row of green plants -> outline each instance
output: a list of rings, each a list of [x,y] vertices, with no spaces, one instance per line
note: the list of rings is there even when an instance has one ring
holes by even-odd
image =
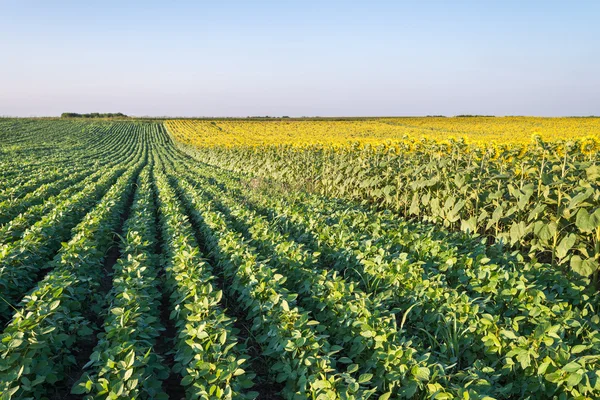
[[[309,246],[309,250],[319,252],[322,268],[332,267],[364,289],[378,294],[383,307],[398,310],[400,315],[408,313],[404,327],[421,347],[429,347],[437,358],[444,354],[469,373],[456,374],[455,366],[452,375],[473,387],[478,380],[490,382],[496,385],[481,391],[501,397],[516,393],[536,393],[527,387],[537,387],[539,397],[562,392],[587,394],[594,393],[594,377],[597,334],[596,307],[584,288],[568,279],[556,279],[556,271],[551,267],[502,256],[502,252],[488,251],[485,246],[464,235],[440,233],[432,237],[432,228],[397,222],[389,213],[366,212],[347,204],[319,199],[315,196],[277,200],[278,194],[260,195],[237,182],[238,194],[228,204],[250,204],[272,221],[264,232],[280,231]],[[205,169],[204,173],[195,171],[208,177],[200,187],[205,188],[218,173],[215,169]],[[226,192],[214,192],[214,198],[223,201],[229,197]],[[251,202],[239,194],[240,189],[254,194]],[[230,175],[222,173],[219,181],[222,186]],[[575,371],[569,371],[574,362],[581,366]],[[530,375],[536,366],[540,368],[536,374]],[[430,347],[420,337],[431,341]],[[472,364],[479,368],[468,371]],[[481,374],[486,368],[489,374]]]
[[[90,174],[89,168],[82,168],[71,175],[68,169],[61,171],[60,177],[55,181],[45,183],[39,186],[32,191],[27,193],[20,197],[12,197],[0,202],[0,226],[4,225],[20,214],[37,205],[41,204],[47,199],[58,194],[76,184]]]
[[[329,334],[346,348],[345,358],[353,361],[363,369],[378,368],[371,371],[375,374],[374,384],[383,392],[407,397],[419,391],[439,399],[449,396],[444,387],[437,382],[446,380],[443,366],[451,364],[447,359],[441,362],[421,348],[417,351],[405,346],[416,338],[406,336],[397,332],[396,321],[384,323],[385,313],[393,315],[398,311],[390,312],[395,307],[389,307],[391,292],[385,292],[380,296],[374,298],[360,291],[358,283],[340,278],[338,271],[326,269],[328,264],[319,262],[321,248],[309,251],[282,234],[265,219],[243,206],[248,200],[239,198],[233,199],[230,193],[215,190],[214,173],[209,173],[197,187],[198,191],[211,190],[212,202],[225,203],[236,223],[237,229],[252,235],[250,243],[263,250],[263,257],[268,257],[272,266],[282,271],[290,283],[289,290],[296,291],[307,307],[326,328]],[[395,346],[404,346],[404,351],[392,351]],[[202,171],[194,170],[195,175],[204,175]],[[405,323],[400,322],[400,331]],[[415,359],[421,362],[417,366]]]
[[[62,190],[58,193],[45,199],[41,204],[33,205],[0,227],[0,246],[4,246],[21,238],[26,230],[49,213],[58,208],[62,208],[64,203],[70,201],[71,198],[81,191],[85,191],[87,186],[92,185],[102,177],[107,175],[107,172],[121,164],[126,165],[137,155],[130,150],[135,146],[133,142],[126,142],[122,147],[121,151],[114,154],[110,163],[103,165],[102,169],[88,171],[87,176],[83,179]]]
[[[126,125],[119,125],[96,127],[82,132],[82,126],[77,124],[64,124],[40,122],[31,125],[31,121],[22,121],[17,131],[10,134],[2,141],[3,145],[0,149],[0,154],[6,154],[10,157],[2,157],[0,175],[0,190],[17,187],[26,183],[33,178],[40,176],[57,167],[76,167],[82,164],[93,164],[97,158],[102,158],[106,151],[104,147],[112,148],[122,142],[126,133],[130,128]],[[11,139],[19,144],[10,146]],[[88,157],[94,152],[97,157]],[[0,127],[0,134],[2,134],[2,127]],[[17,191],[15,195],[21,195]]]
[[[71,145],[72,141],[69,137],[73,135],[77,135],[81,130],[83,125],[77,124],[57,124],[50,121],[40,121],[19,119],[11,122],[3,121],[0,124],[0,136],[2,145],[0,148],[0,154],[12,153],[15,151],[21,155],[26,154],[33,154],[47,143],[54,143],[58,145],[60,149],[71,150]],[[39,158],[26,158],[24,161],[24,167],[35,166],[44,161],[52,158],[56,158],[56,154],[47,153],[39,153]],[[14,166],[9,158],[1,161],[2,165]],[[73,155],[66,152],[60,155],[61,158],[66,158]],[[4,170],[0,173],[10,173],[14,172],[12,169]],[[79,139],[85,140],[89,140],[90,138],[79,137]]]
[[[182,201],[200,233],[203,241],[222,273],[233,296],[238,299],[240,308],[246,313],[256,340],[261,347],[262,355],[274,360],[270,367],[270,374],[276,382],[285,384],[281,393],[286,398],[320,398],[327,399],[342,398],[347,399],[366,398],[374,391],[366,389],[360,384],[369,381],[371,377],[367,374],[354,378],[355,371],[341,373],[336,370],[337,360],[335,354],[342,350],[342,346],[331,346],[319,323],[310,317],[309,313],[297,304],[297,294],[289,291],[283,285],[285,277],[272,269],[266,262],[258,260],[255,252],[239,234],[228,229],[224,216],[209,204],[200,201],[188,192],[180,192]],[[171,159],[170,180],[175,189],[181,187]]]
[[[80,164],[76,166],[69,165],[61,166],[51,166],[44,168],[43,174],[40,170],[33,176],[21,177],[21,184],[18,179],[8,180],[10,187],[0,192],[0,205],[4,210],[11,211],[11,207],[17,209],[23,201],[24,202],[23,209],[27,207],[27,201],[34,195],[36,191],[45,187],[58,184],[70,174],[77,176],[89,169],[91,163],[84,165]],[[0,223],[6,223],[6,215]]]
[[[177,151],[162,124],[106,123],[62,127],[55,139],[46,134],[53,124],[43,124],[43,130],[8,140],[16,154],[22,156],[32,177],[54,163],[64,169],[95,153],[95,162],[79,165],[90,174],[57,195],[45,198],[0,228],[0,232],[16,234],[0,246],[0,283],[13,299],[4,313],[10,321],[0,336],[0,398],[60,397],[71,389],[74,396],[93,398],[166,398],[175,379],[189,398],[259,398],[268,384],[284,398],[353,399],[424,398],[447,399],[573,398],[588,399],[600,397],[599,360],[599,298],[587,275],[561,266],[541,250],[533,250],[534,240],[525,244],[490,241],[486,233],[460,232],[458,224],[426,223],[397,217],[402,211],[373,207],[370,199],[361,206],[347,197],[292,189],[292,185],[242,174],[201,163]],[[114,267],[107,254],[114,252],[114,241],[131,202],[131,211],[118,241],[121,254]],[[464,154],[448,148],[446,153],[460,167]],[[57,154],[33,158],[64,140]],[[15,170],[15,163],[0,155],[0,164],[9,166],[8,178]],[[34,140],[38,134],[45,138],[28,150],[26,142]],[[32,200],[36,189],[22,194],[19,201]],[[269,370],[264,372],[248,354],[259,358]],[[557,245],[556,258],[573,250]],[[0,121],[0,139],[6,126],[7,121]],[[502,156],[489,154],[490,164]],[[581,155],[580,162],[596,162]],[[27,123],[32,132],[40,126]],[[64,135],[79,129],[70,139]],[[14,124],[15,132],[26,129]],[[593,196],[582,201],[593,204]]]
[[[12,140],[18,141],[19,145],[0,147],[0,190],[16,186],[13,180],[24,184],[30,179],[57,167],[77,167],[83,164],[93,165],[111,154],[130,139],[144,135],[146,127],[135,124],[129,124],[111,123],[107,124],[77,123],[62,123],[58,121],[38,121],[32,126],[25,121],[21,121],[21,129],[8,135],[2,143],[4,145]],[[0,126],[0,136],[3,130]]]
[[[275,181],[292,188],[312,191],[331,197],[343,198],[392,210],[404,217],[417,219],[450,229],[480,234],[492,243],[500,243],[565,270],[572,270],[597,282],[598,263],[600,259],[600,166],[596,151],[587,149],[585,139],[544,144],[539,138],[529,146],[506,145],[491,147],[468,146],[461,139],[442,143],[422,141],[412,145],[330,148],[325,146],[309,146],[301,148],[285,146],[191,148],[180,145],[181,149],[203,162],[254,177]]]
[[[94,175],[99,174],[103,170],[109,169],[115,165],[124,161],[125,157],[129,155],[131,149],[134,145],[135,135],[130,137],[116,143],[111,143],[107,150],[111,152],[106,155],[97,155],[94,162],[81,165],[76,168],[68,167],[61,168],[57,180],[39,186],[33,191],[27,193],[23,191],[16,189],[17,197],[12,197],[0,203],[0,226],[3,228],[17,216],[25,212],[32,214],[32,210],[35,210],[34,215],[42,215],[45,213],[34,206],[42,205],[48,199],[59,195],[64,197],[64,193],[73,189],[80,182],[91,175],[95,170]]]
[[[100,285],[102,276],[108,272],[103,269],[106,253],[113,244],[113,237],[119,226],[135,186],[136,179],[145,163],[146,156],[142,154],[135,165],[119,178],[97,205],[75,228],[73,237],[64,245],[49,266],[50,271],[24,299],[0,337],[0,392],[5,399],[18,398],[41,398],[48,395],[57,384],[65,381],[72,367],[77,363],[76,356],[82,349],[82,343],[88,342],[96,330],[93,322],[105,301]]]
[[[395,313],[381,304],[381,299],[373,297],[339,275],[337,271],[324,269],[318,264],[318,253],[306,250],[302,245],[289,239],[276,230],[271,228],[266,220],[223,193],[210,191],[210,182],[191,179],[180,183],[187,196],[195,196],[197,202],[209,204],[223,214],[229,229],[242,233],[250,246],[256,249],[259,259],[284,276],[282,283],[290,292],[298,294],[299,304],[313,315],[332,342],[342,347],[338,357],[345,370],[357,376],[362,386],[374,388],[382,398],[412,395],[418,391],[427,392],[432,396],[442,399],[443,387],[434,382],[444,376],[444,371],[430,361],[425,353],[417,354],[410,341],[405,339],[398,329]]]
[[[5,321],[11,314],[14,306],[26,292],[34,286],[47,261],[61,248],[61,243],[69,239],[72,234],[71,229],[77,225],[90,209],[94,207],[98,201],[124,172],[130,166],[126,164],[119,164],[108,170],[99,180],[88,185],[80,192],[60,203],[53,209],[25,231],[20,240],[2,245],[0,249],[0,321]],[[130,163],[137,162],[146,150],[144,145],[140,144],[137,148],[131,148],[132,156]]]
[[[167,398],[160,382],[170,375],[161,358],[155,349],[158,338],[164,330],[160,320],[161,287],[158,277],[159,259],[155,252],[157,237],[157,228],[155,222],[155,207],[152,186],[151,166],[147,165],[139,176],[134,200],[130,213],[123,230],[124,234],[120,242],[120,256],[113,268],[112,287],[108,295],[109,306],[101,314],[103,321],[103,329],[89,361],[83,368],[85,372],[72,389],[70,393],[81,395],[85,398],[107,399],[118,398]]]
[[[174,347],[174,371],[182,377],[181,384],[185,389],[187,399],[250,399],[256,397],[256,393],[251,391],[253,374],[245,371],[246,363],[249,357],[237,336],[233,325],[233,321],[220,306],[223,294],[216,286],[215,276],[211,267],[203,258],[193,234],[193,230],[163,170],[162,160],[158,159],[154,173],[155,190],[159,206],[159,217],[162,235],[163,261],[165,276],[165,288],[170,294],[171,316],[176,332]]]

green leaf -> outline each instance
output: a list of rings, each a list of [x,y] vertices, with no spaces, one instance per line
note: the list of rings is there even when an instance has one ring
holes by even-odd
[[[585,277],[588,277],[598,270],[598,264],[595,260],[591,259],[587,259],[583,260],[579,255],[574,255],[576,256],[571,257],[570,264],[572,270],[577,273]]]
[[[125,360],[126,365],[128,368],[132,367],[135,361],[135,351],[132,349],[126,357]]]
[[[596,165],[589,166],[591,167],[586,168],[586,174],[588,179],[592,181],[597,180],[599,177],[600,179],[600,167]]]
[[[413,367],[412,371],[414,376],[417,380],[424,381],[425,381],[429,380],[430,376],[430,370],[426,367]]]
[[[511,245],[513,245],[518,242],[523,238],[525,237],[526,233],[526,226],[524,221],[519,221],[521,222],[514,222],[511,227],[510,230],[510,235]]]
[[[517,337],[514,332],[506,330],[501,330],[500,333],[503,336],[508,339],[517,339]]]
[[[477,230],[477,219],[474,217],[472,217],[466,220],[461,220],[461,230],[465,232],[472,233],[476,232]]]
[[[562,369],[563,371],[568,372],[575,372],[579,371],[582,367],[580,364],[574,361],[573,361],[562,367]]]
[[[312,385],[313,388],[318,390],[319,389],[324,389],[330,387],[330,383],[326,380],[324,379],[320,379],[322,380],[316,380]]]
[[[571,348],[571,354],[578,354],[584,351],[589,347],[585,345],[576,345]]]
[[[281,305],[284,311],[289,311],[289,307],[288,303],[284,298],[281,302]]]
[[[522,369],[525,369],[531,365],[531,358],[528,351],[524,349],[519,349],[518,353],[516,357],[517,360],[520,364]]]
[[[88,390],[85,383],[83,382],[81,382],[74,386],[73,386],[71,390],[71,394],[81,394],[88,393]]]
[[[575,243],[577,239],[577,235],[576,235],[572,233],[566,236],[561,240],[556,248],[556,254],[559,259],[561,259],[565,257],[572,248]]]
[[[358,364],[352,364],[350,365],[349,365],[346,371],[347,373],[351,374],[357,371],[358,371],[359,367]]]
[[[375,333],[372,331],[370,330],[360,331],[360,335],[366,338],[370,338],[375,336]]]
[[[190,385],[193,381],[194,380],[192,376],[191,375],[187,375],[181,380],[181,384],[182,386],[186,386]]]
[[[556,372],[551,373],[544,376],[545,379],[552,383],[558,383],[563,380],[563,375],[560,371],[556,371]]]
[[[538,374],[540,375],[544,375],[546,371],[550,364],[550,361],[545,361],[547,362],[544,362],[538,366]]]
[[[358,383],[361,384],[368,382],[372,379],[373,375],[374,374],[367,373],[366,374],[362,374],[359,376]]]
[[[581,208],[578,212],[576,216],[576,221],[575,223],[577,227],[581,232],[590,233],[598,227],[600,226],[600,209],[596,209],[593,213],[588,213],[587,209]]]
[[[569,387],[573,387],[579,384],[583,378],[583,374],[579,373],[570,373],[566,381],[566,385]]]

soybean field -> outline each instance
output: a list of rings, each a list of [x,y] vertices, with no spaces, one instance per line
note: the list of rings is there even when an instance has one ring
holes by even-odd
[[[596,119],[427,119],[377,119],[330,121],[214,121],[122,119],[0,119],[0,399],[482,399],[600,399],[600,298],[598,294],[600,250],[600,122]]]

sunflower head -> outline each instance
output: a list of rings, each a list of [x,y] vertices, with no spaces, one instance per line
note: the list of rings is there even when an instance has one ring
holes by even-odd
[[[600,147],[598,141],[595,139],[591,137],[587,137],[582,140],[580,145],[580,149],[583,154],[589,155],[597,152]]]

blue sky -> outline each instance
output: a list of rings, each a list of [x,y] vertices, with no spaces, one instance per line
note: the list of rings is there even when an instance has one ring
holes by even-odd
[[[57,115],[63,112],[122,112],[133,115],[209,116],[286,115],[296,116],[425,115],[431,114],[558,115],[600,115],[600,1],[284,1],[197,1],[191,2],[113,1],[92,2],[72,1],[23,1],[0,1],[0,115]]]

